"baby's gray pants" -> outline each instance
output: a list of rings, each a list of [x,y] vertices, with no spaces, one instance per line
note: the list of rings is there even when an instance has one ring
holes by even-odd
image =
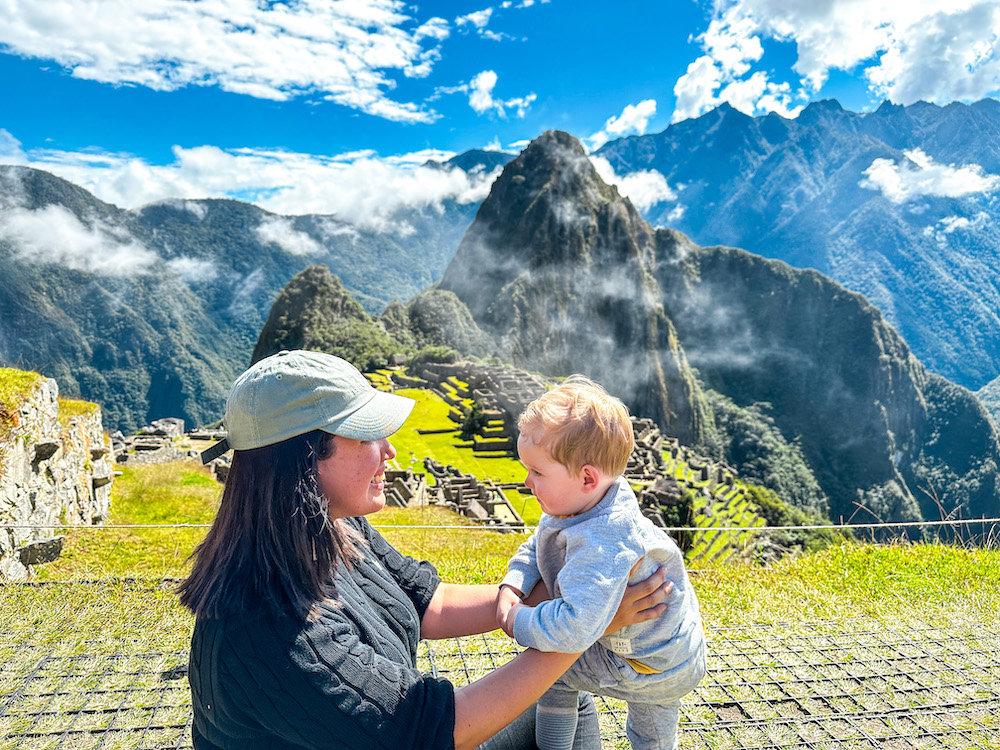
[[[624,700],[628,703],[627,735],[634,750],[677,750],[677,730],[681,698],[695,688],[707,671],[705,643],[703,639],[697,650],[685,662],[665,672],[651,675],[638,673],[620,656],[596,644],[586,651],[539,701],[540,705],[552,708],[576,708],[578,701],[577,692],[584,691]]]

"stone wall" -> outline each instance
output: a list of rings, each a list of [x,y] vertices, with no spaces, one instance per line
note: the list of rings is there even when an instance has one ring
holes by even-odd
[[[28,525],[94,525],[102,523],[108,516],[112,475],[111,443],[103,430],[100,410],[95,404],[64,400],[61,416],[57,383],[53,380],[39,377],[37,384],[20,403],[5,405],[5,416],[11,425],[11,432],[0,444],[0,578],[22,580],[29,577],[31,566],[49,559],[61,549],[61,540],[54,538],[55,529],[26,529],[12,527]]]

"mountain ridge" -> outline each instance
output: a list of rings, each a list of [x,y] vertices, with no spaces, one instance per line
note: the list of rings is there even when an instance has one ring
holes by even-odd
[[[0,166],[0,363],[33,369],[60,381],[66,393],[102,403],[107,428],[128,432],[164,416],[180,417],[193,426],[217,421],[231,381],[249,364],[252,350],[276,295],[293,276],[309,265],[323,263],[335,267],[344,283],[371,312],[381,311],[393,298],[408,299],[435,280],[442,271],[474,207],[454,203],[442,206],[442,213],[414,211],[396,216],[415,230],[409,238],[362,229],[326,215],[281,216],[246,203],[223,199],[162,201],[131,210],[120,209],[49,173],[24,167]]]
[[[987,98],[970,106],[956,103],[943,107],[922,102],[905,107],[886,102],[872,113],[849,113],[835,99],[811,103],[793,120],[772,114],[753,118],[724,105],[700,117],[673,124],[661,133],[623,138],[604,145],[595,154],[607,159],[618,175],[643,170],[660,171],[677,196],[643,210],[652,224],[677,228],[702,245],[735,246],[803,268],[814,268],[871,299],[931,369],[966,387],[978,388],[1000,375],[1000,204],[993,195],[1000,184],[1000,102]],[[920,190],[949,189],[942,181],[949,176],[984,188],[951,197]],[[898,178],[897,193],[886,194]]]

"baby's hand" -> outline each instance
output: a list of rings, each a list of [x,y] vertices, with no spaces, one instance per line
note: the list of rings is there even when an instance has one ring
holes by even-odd
[[[498,593],[496,616],[498,625],[508,636],[513,637],[513,625],[517,610],[523,606],[520,593],[512,587],[508,585],[502,585]]]

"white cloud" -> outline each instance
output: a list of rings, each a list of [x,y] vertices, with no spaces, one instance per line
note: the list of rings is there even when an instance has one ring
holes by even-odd
[[[170,199],[156,202],[159,204],[168,206],[176,210],[190,213],[200,220],[203,220],[207,214],[207,208],[205,204],[196,201],[175,199]]]
[[[758,70],[747,78],[734,78],[732,71],[728,71],[707,55],[699,58],[688,66],[687,72],[676,82],[674,89],[676,101],[673,117],[674,122],[699,115],[726,102],[736,109],[750,116],[774,112],[784,117],[793,118],[801,111],[803,105],[793,106],[793,97],[789,84],[771,82],[767,73]]]
[[[656,114],[656,101],[652,99],[647,99],[635,105],[630,104],[625,107],[620,115],[608,119],[601,130],[586,139],[591,150],[595,150],[611,139],[634,133],[643,133],[647,127],[648,121]]]
[[[468,86],[469,103],[473,110],[480,114],[494,110],[499,117],[506,118],[508,108],[516,111],[516,117],[523,118],[530,106],[536,100],[536,95],[532,93],[525,96],[505,100],[493,98],[493,90],[498,80],[497,74],[492,70],[484,70],[475,76]],[[462,90],[463,86],[453,90]]]
[[[493,8],[488,8],[478,11],[472,12],[466,15],[457,17],[455,20],[456,26],[463,26],[467,24],[471,25],[478,29],[484,29],[488,24],[493,12]]]
[[[22,207],[8,207],[0,216],[0,237],[10,243],[16,254],[23,259],[37,263],[54,263],[78,270],[113,276],[126,276],[148,272],[158,256],[123,229],[95,219],[85,224],[66,208],[56,205],[50,205],[36,210],[29,210]]]
[[[506,39],[511,40],[516,39],[513,36],[504,32],[495,32],[488,29],[481,30],[481,36],[485,39],[493,41],[502,41]]]
[[[170,260],[166,262],[167,267],[183,280],[188,283],[193,283],[210,281],[216,278],[218,274],[215,264],[208,261],[187,256],[182,256]]]
[[[1000,176],[989,174],[979,165],[971,164],[960,166],[937,164],[920,149],[904,151],[907,160],[898,163],[893,159],[876,158],[864,172],[865,178],[858,183],[863,187],[881,191],[886,198],[898,204],[924,196],[949,197],[953,198],[975,193],[991,192],[1000,185]]]
[[[263,243],[272,243],[278,246],[290,254],[301,256],[316,255],[322,253],[322,247],[307,234],[294,229],[289,219],[275,216],[267,218],[254,230],[258,238]]]
[[[443,162],[455,155],[452,151],[428,150],[382,158],[370,150],[330,156],[274,150],[235,149],[225,150],[211,145],[187,149],[175,146],[173,162],[155,166],[131,155],[92,151],[83,153],[33,149],[25,154],[25,165],[51,172],[92,192],[100,199],[127,209],[178,198],[177,209],[187,199],[228,198],[254,203],[277,214],[327,214],[362,229],[391,230],[392,214],[401,209],[410,208],[438,210],[445,199],[465,204],[484,200],[497,173],[466,174],[462,169],[425,165],[428,161]],[[182,206],[195,211],[197,204]]]
[[[656,170],[646,170],[635,172],[619,177],[610,163],[606,158],[598,156],[591,156],[590,160],[601,178],[609,185],[617,185],[620,194],[629,198],[636,207],[643,211],[658,203],[676,200],[677,194],[668,184],[664,175]]]
[[[260,3],[255,0],[158,0],[43,3],[35,0],[5,0],[0,27],[0,46],[17,55],[58,62],[79,78],[118,85],[137,85],[167,91],[191,85],[208,85],[254,97],[281,101],[302,95],[318,94],[329,100],[385,119],[408,122],[433,122],[439,115],[414,103],[394,101],[385,94],[394,87],[393,70],[407,77],[427,76],[440,55],[440,42],[448,36],[448,22],[435,17],[418,24],[403,12],[409,7],[398,0],[356,0],[334,3],[324,0],[299,0],[293,3]]]
[[[23,151],[21,142],[6,130],[0,127],[0,162],[7,164],[22,165],[25,160],[25,155]]]
[[[980,212],[969,218],[964,216],[950,215],[941,219],[933,225],[926,226],[923,231],[924,236],[934,240],[938,247],[943,250],[947,249],[951,241],[949,236],[958,231],[966,232],[980,230],[991,225],[991,220],[988,214],[984,212]],[[967,242],[967,240],[959,240],[959,242]]]
[[[472,80],[470,84],[469,103],[473,110],[480,114],[485,112],[494,106],[494,100],[492,94],[493,89],[497,83],[498,77],[494,71],[490,70],[485,70],[476,75]]]
[[[697,38],[704,54],[691,63],[673,87],[677,100],[673,121],[699,115],[725,101],[749,114],[772,111],[791,116],[825,84],[832,70],[863,73],[873,97],[908,105],[920,99],[940,103],[981,98],[1000,91],[1000,4],[993,0],[832,0],[810,3],[788,0],[719,0],[707,31]],[[799,81],[775,81],[771,72],[753,68],[764,59],[763,39],[795,44],[794,70]]]
[[[968,218],[954,215],[945,217],[938,222],[942,225],[943,230],[946,234],[950,234],[959,229],[968,229],[972,223]]]

